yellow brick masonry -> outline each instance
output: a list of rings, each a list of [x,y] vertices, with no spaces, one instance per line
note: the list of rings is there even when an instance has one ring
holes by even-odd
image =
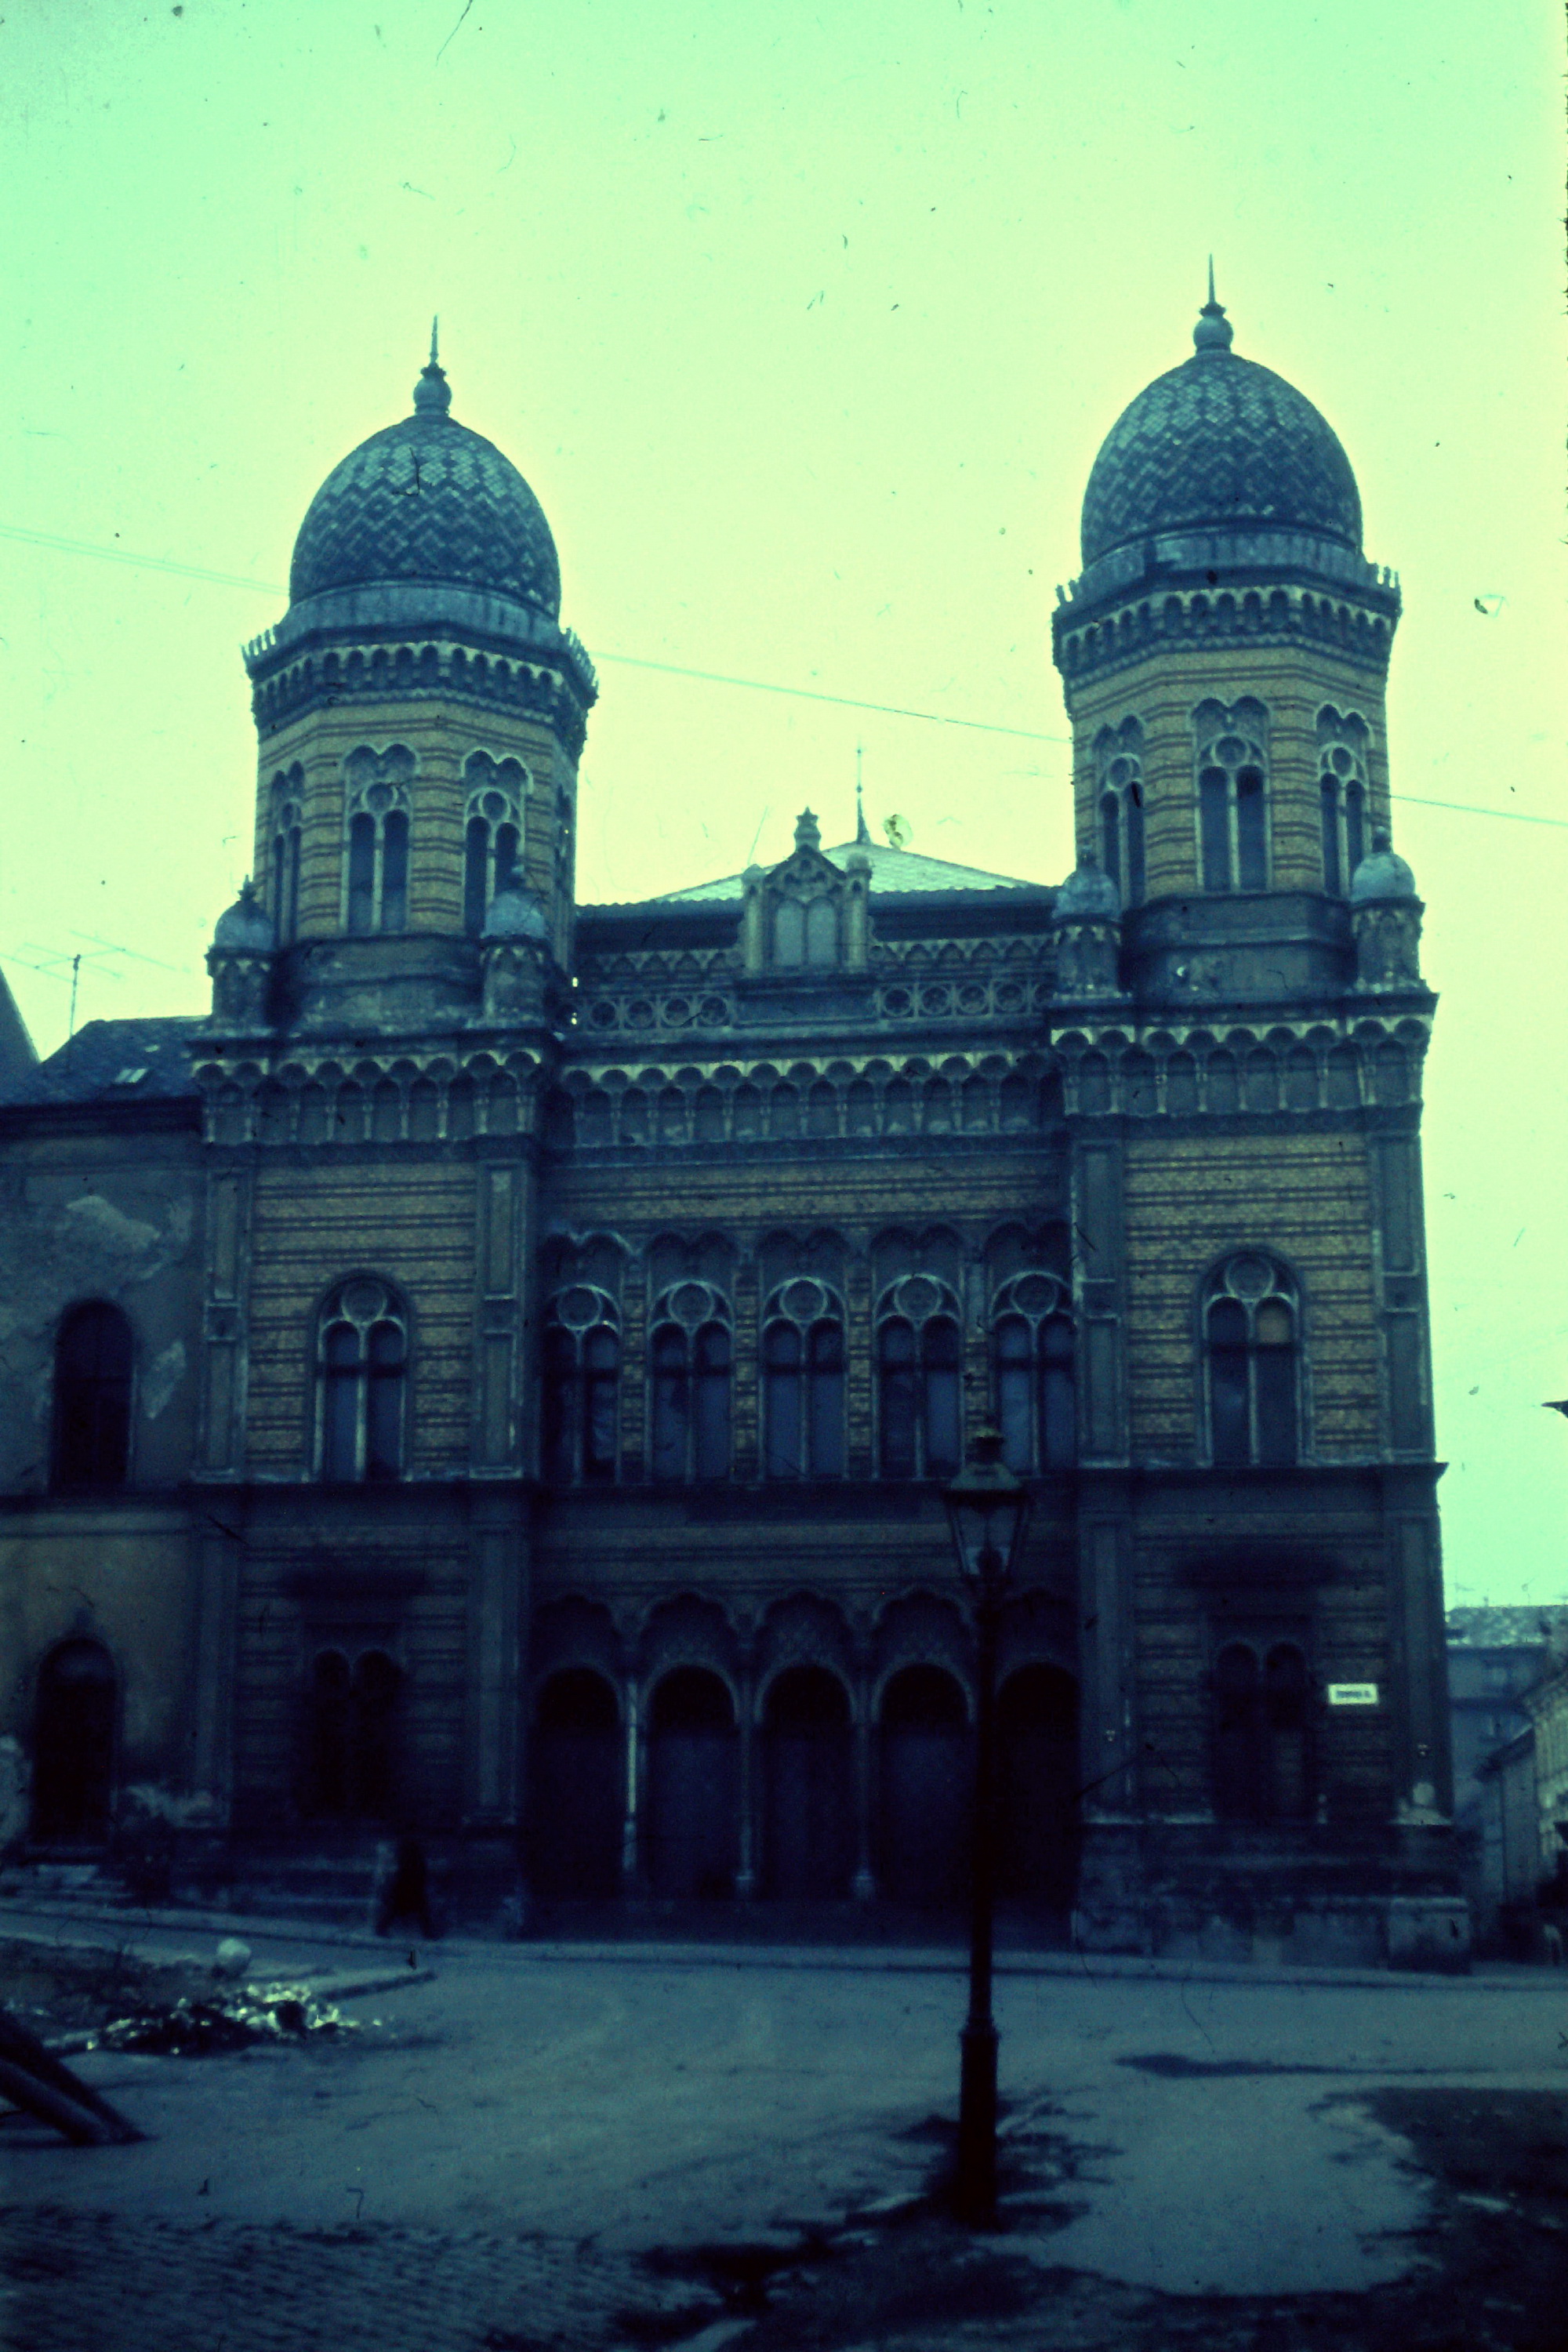
[[[1198,1287],[1207,1268],[1227,1249],[1249,1244],[1279,1252],[1296,1270],[1301,1287],[1310,1457],[1326,1461],[1367,1459],[1380,1451],[1378,1339],[1372,1266],[1370,1181],[1364,1141],[1357,1133],[1298,1135],[1134,1137],[1128,1144],[1125,1182],[1128,1275],[1127,1357],[1132,1452],[1138,1459],[1192,1461],[1199,1430],[1196,1353]]]
[[[1080,845],[1097,845],[1095,740],[1101,728],[1134,716],[1143,729],[1147,888],[1150,898],[1196,889],[1198,882],[1194,710],[1210,698],[1228,705],[1246,695],[1260,700],[1269,712],[1269,803],[1272,887],[1321,890],[1322,876],[1317,716],[1325,705],[1361,714],[1369,730],[1370,822],[1389,824],[1384,689],[1381,673],[1342,653],[1307,643],[1275,646],[1207,642],[1154,646],[1145,659],[1086,681],[1067,680],[1066,692],[1073,725],[1076,823]]]
[[[415,1158],[395,1163],[300,1166],[289,1159],[264,1160],[258,1173],[253,1225],[247,1427],[248,1469],[260,1477],[309,1475],[315,1317],[323,1294],[334,1281],[355,1270],[374,1270],[399,1285],[410,1301],[414,1314],[411,1451],[415,1475],[457,1473],[469,1457],[476,1232],[475,1171],[468,1165]]]
[[[476,750],[521,761],[531,778],[524,827],[529,878],[537,887],[547,886],[553,832],[556,765],[563,756],[543,721],[513,712],[476,709],[460,699],[432,696],[429,699],[355,700],[308,711],[263,740],[259,763],[254,872],[265,896],[270,897],[272,782],[298,761],[304,770],[299,935],[309,939],[336,935],[343,929],[345,831],[342,763],[362,744],[380,753],[394,742],[406,745],[418,760],[411,824],[408,929],[459,932],[463,924],[465,763]]]

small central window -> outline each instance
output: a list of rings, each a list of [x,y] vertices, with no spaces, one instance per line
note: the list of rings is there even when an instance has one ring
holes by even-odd
[[[1292,1285],[1280,1268],[1260,1254],[1244,1253],[1231,1259],[1214,1280],[1203,1310],[1211,1458],[1215,1466],[1290,1465],[1299,1459],[1298,1311]]]
[[[350,934],[396,933],[405,929],[408,911],[411,784],[415,765],[413,753],[396,743],[380,755],[363,745],[349,755],[344,770],[347,792],[344,923]]]
[[[1268,824],[1267,800],[1266,712],[1248,698],[1228,711],[1211,702],[1194,714],[1198,731],[1197,798],[1199,866],[1202,886],[1206,892],[1260,891],[1268,888]]]
[[[658,1480],[714,1479],[725,1476],[730,1469],[731,1352],[728,1304],[705,1284],[687,1281],[663,1296],[657,1306],[650,1341],[652,1473]]]
[[[572,1284],[551,1302],[544,1332],[542,1432],[543,1475],[558,1484],[613,1482],[618,1461],[620,1340],[615,1305],[605,1294],[590,1284]]]
[[[465,829],[464,914],[465,929],[475,938],[481,933],[489,906],[497,896],[518,886],[521,879],[522,812],[528,778],[520,761],[511,757],[498,762],[483,752],[472,754],[465,765],[465,777],[469,786]]]
[[[960,1329],[956,1300],[944,1283],[921,1273],[895,1281],[880,1300],[877,1328],[879,1474],[888,1478],[946,1477],[956,1474],[962,1453],[962,1396]]]
[[[786,1283],[770,1300],[763,1328],[762,1355],[764,1475],[771,1478],[842,1476],[845,1465],[845,1362],[842,1306],[826,1284],[809,1276]]]
[[[357,1277],[343,1284],[329,1302],[321,1318],[318,1361],[321,1393],[320,1472],[329,1483],[382,1482],[399,1478],[405,1466],[407,1363],[406,1312],[388,1286],[373,1277]]]

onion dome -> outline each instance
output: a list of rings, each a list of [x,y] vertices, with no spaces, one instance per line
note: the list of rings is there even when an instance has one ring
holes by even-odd
[[[277,945],[276,928],[258,896],[253,881],[247,877],[235,904],[218,918],[212,944],[216,950],[258,954],[273,952]]]
[[[1121,913],[1120,894],[1114,879],[1100,866],[1091,849],[1081,852],[1077,868],[1056,891],[1052,919],[1058,921],[1118,921]]]
[[[1194,332],[1194,355],[1155,379],[1127,407],[1107,436],[1091,471],[1081,512],[1082,559],[1086,568],[1114,551],[1170,534],[1279,532],[1307,533],[1359,556],[1362,545],[1361,504],[1350,461],[1331,425],[1307,398],[1270,369],[1234,354],[1232,329],[1214,294],[1211,267],[1209,295]]]
[[[425,583],[475,589],[508,597],[555,623],[562,596],[557,553],[547,520],[531,489],[514,466],[491,442],[452,418],[450,390],[432,338],[431,358],[414,392],[414,415],[373,435],[334,467],[313,499],[297,537],[289,576],[292,604],[331,591],[399,583]]]
[[[491,901],[485,919],[482,936],[486,942],[521,940],[549,944],[549,922],[542,901],[531,892],[518,884],[500,890]]]
[[[1384,901],[1415,899],[1416,893],[1413,873],[1409,865],[1393,850],[1390,834],[1381,828],[1373,831],[1371,853],[1357,865],[1351,880],[1350,896],[1352,906]]]

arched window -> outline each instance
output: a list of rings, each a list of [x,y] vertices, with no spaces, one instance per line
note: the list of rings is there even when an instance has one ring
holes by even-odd
[[[374,1276],[358,1276],[346,1281],[332,1294],[321,1317],[318,1353],[320,1407],[320,1475],[331,1483],[385,1481],[400,1476],[405,1466],[408,1347],[406,1310],[388,1285]]]
[[[618,1320],[614,1303],[605,1292],[589,1284],[574,1284],[550,1302],[544,1335],[542,1429],[544,1476],[561,1484],[613,1481],[617,1470],[620,1349]]]
[[[270,887],[271,909],[279,942],[287,944],[297,936],[302,834],[303,768],[298,761],[286,772],[279,772],[272,782]]]
[[[117,1679],[108,1653],[97,1641],[78,1637],[60,1643],[45,1658],[38,1678],[34,1730],[32,1835],[43,1843],[100,1844],[109,1837],[111,1811]]]
[[[1259,1254],[1247,1252],[1230,1259],[1210,1284],[1203,1309],[1211,1460],[1217,1466],[1293,1464],[1299,1457],[1299,1311],[1293,1286],[1281,1268]]]
[[[399,1733],[404,1676],[395,1661],[384,1649],[369,1648],[353,1659],[336,1648],[320,1652],[312,1662],[306,1696],[304,1777],[300,1810],[312,1816],[386,1820],[395,1811],[398,1794]]]
[[[837,896],[830,889],[808,898],[782,895],[773,899],[771,922],[771,954],[776,967],[825,969],[836,966],[840,960],[840,925]]]
[[[1213,1785],[1215,1813],[1222,1819],[1259,1822],[1297,1821],[1310,1817],[1313,1795],[1310,1735],[1310,1683],[1304,1654],[1295,1643],[1232,1642],[1219,1651],[1213,1674]]]
[[[466,931],[478,938],[492,898],[519,882],[527,779],[522,764],[513,757],[496,761],[486,752],[474,752],[465,763],[465,781],[468,788],[466,808],[464,916]]]
[[[1267,805],[1267,715],[1261,705],[1248,698],[1228,709],[1215,702],[1205,703],[1194,716],[1197,733],[1197,799],[1200,877],[1205,891],[1260,891],[1268,887],[1268,824]]]
[[[350,754],[344,764],[346,795],[345,928],[353,934],[402,931],[407,924],[411,788],[415,767],[414,754],[396,743],[380,755],[363,745]]]
[[[1368,730],[1358,714],[1344,715],[1327,706],[1319,714],[1317,725],[1324,889],[1333,896],[1347,893],[1356,867],[1366,854]]]
[[[68,1310],[58,1328],[56,1343],[54,1383],[53,1485],[66,1491],[106,1490],[124,1486],[129,1475],[133,1347],[130,1324],[121,1310],[107,1302],[88,1300]]]
[[[731,1353],[729,1304],[707,1284],[692,1281],[675,1285],[656,1304],[650,1342],[652,1474],[658,1480],[710,1479],[725,1476],[730,1469]]]
[[[1018,1475],[1070,1465],[1076,1458],[1075,1342],[1068,1286],[1059,1276],[1032,1269],[1005,1283],[993,1305],[993,1373],[995,1410],[1007,1465]]]
[[[1129,718],[1118,729],[1103,728],[1095,743],[1095,762],[1100,821],[1101,866],[1115,883],[1124,908],[1141,904],[1145,897],[1144,795],[1142,763],[1142,736],[1138,720]]]
[[[945,1477],[956,1474],[962,1454],[961,1350],[957,1301],[948,1286],[931,1276],[917,1273],[896,1281],[881,1295],[877,1315],[879,1465],[881,1475],[891,1478]]]
[[[769,1299],[762,1335],[764,1475],[769,1477],[842,1476],[845,1465],[844,1400],[845,1394],[843,1309],[840,1301],[826,1283],[812,1277],[802,1277],[784,1284]]]

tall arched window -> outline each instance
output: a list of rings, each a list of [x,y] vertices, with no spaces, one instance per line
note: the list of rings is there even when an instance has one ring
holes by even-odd
[[[1310,1678],[1304,1654],[1296,1643],[1232,1642],[1220,1650],[1213,1673],[1214,1746],[1213,1782],[1215,1812],[1223,1819],[1263,1822],[1309,1818],[1312,1809],[1312,1778],[1310,1735]]]
[[[52,1483],[64,1491],[94,1491],[123,1486],[129,1475],[133,1348],[130,1323],[119,1308],[104,1301],[86,1301],[69,1309],[58,1328],[55,1351]]]
[[[962,1455],[961,1352],[957,1300],[947,1285],[928,1275],[915,1274],[892,1283],[879,1299],[877,1318],[879,1465],[884,1478],[948,1477],[955,1474]]]
[[[993,1373],[996,1412],[1006,1464],[1018,1475],[1070,1465],[1076,1458],[1075,1343],[1068,1286],[1058,1276],[1031,1270],[1005,1284],[993,1306]]]
[[[407,1312],[389,1286],[375,1276],[356,1276],[342,1284],[325,1305],[319,1326],[320,1474],[330,1483],[384,1481],[401,1476],[405,1463],[408,1351]]]
[[[1330,705],[1318,713],[1318,730],[1322,856],[1325,890],[1333,895],[1344,895],[1367,849],[1367,727],[1358,714],[1342,715]]]
[[[1139,721],[1130,718],[1115,730],[1102,729],[1095,744],[1096,780],[1100,809],[1101,865],[1117,886],[1123,908],[1141,904],[1145,895],[1144,797],[1142,760],[1142,738]]]
[[[1194,716],[1197,738],[1197,793],[1200,876],[1205,891],[1260,891],[1268,887],[1268,824],[1267,805],[1267,714],[1262,705],[1247,697],[1228,709],[1215,702],[1204,703]]]
[[[344,926],[353,934],[403,931],[407,921],[411,792],[416,760],[406,747],[395,744],[380,754],[362,745],[344,761],[346,839]]]
[[[693,1281],[679,1284],[661,1297],[655,1307],[649,1347],[651,1386],[651,1470],[656,1480],[710,1479],[725,1476],[730,1469],[731,1352],[729,1304],[708,1284]]]
[[[371,1647],[353,1659],[339,1649],[324,1649],[312,1661],[305,1704],[305,1748],[301,1810],[312,1816],[386,1820],[395,1813],[398,1794],[399,1730],[404,1679],[401,1668],[385,1651]]]
[[[594,1285],[574,1284],[556,1295],[550,1304],[544,1334],[542,1430],[544,1476],[561,1484],[611,1482],[617,1473],[620,1348],[618,1320],[613,1301]]]
[[[479,936],[490,900],[519,881],[527,775],[520,761],[510,757],[498,762],[486,752],[475,752],[465,761],[465,780],[468,787],[465,827],[464,926],[470,936]]]
[[[279,942],[287,944],[297,936],[302,835],[303,768],[298,761],[286,772],[279,772],[272,782],[270,883],[271,909]]]
[[[764,1318],[762,1352],[764,1475],[769,1477],[842,1476],[845,1465],[844,1398],[845,1394],[843,1309],[837,1297],[822,1280],[802,1277],[784,1284],[770,1298]]]
[[[1215,1466],[1293,1464],[1299,1457],[1299,1309],[1293,1284],[1281,1267],[1260,1254],[1247,1252],[1229,1259],[1210,1283],[1203,1308],[1210,1453]]]

